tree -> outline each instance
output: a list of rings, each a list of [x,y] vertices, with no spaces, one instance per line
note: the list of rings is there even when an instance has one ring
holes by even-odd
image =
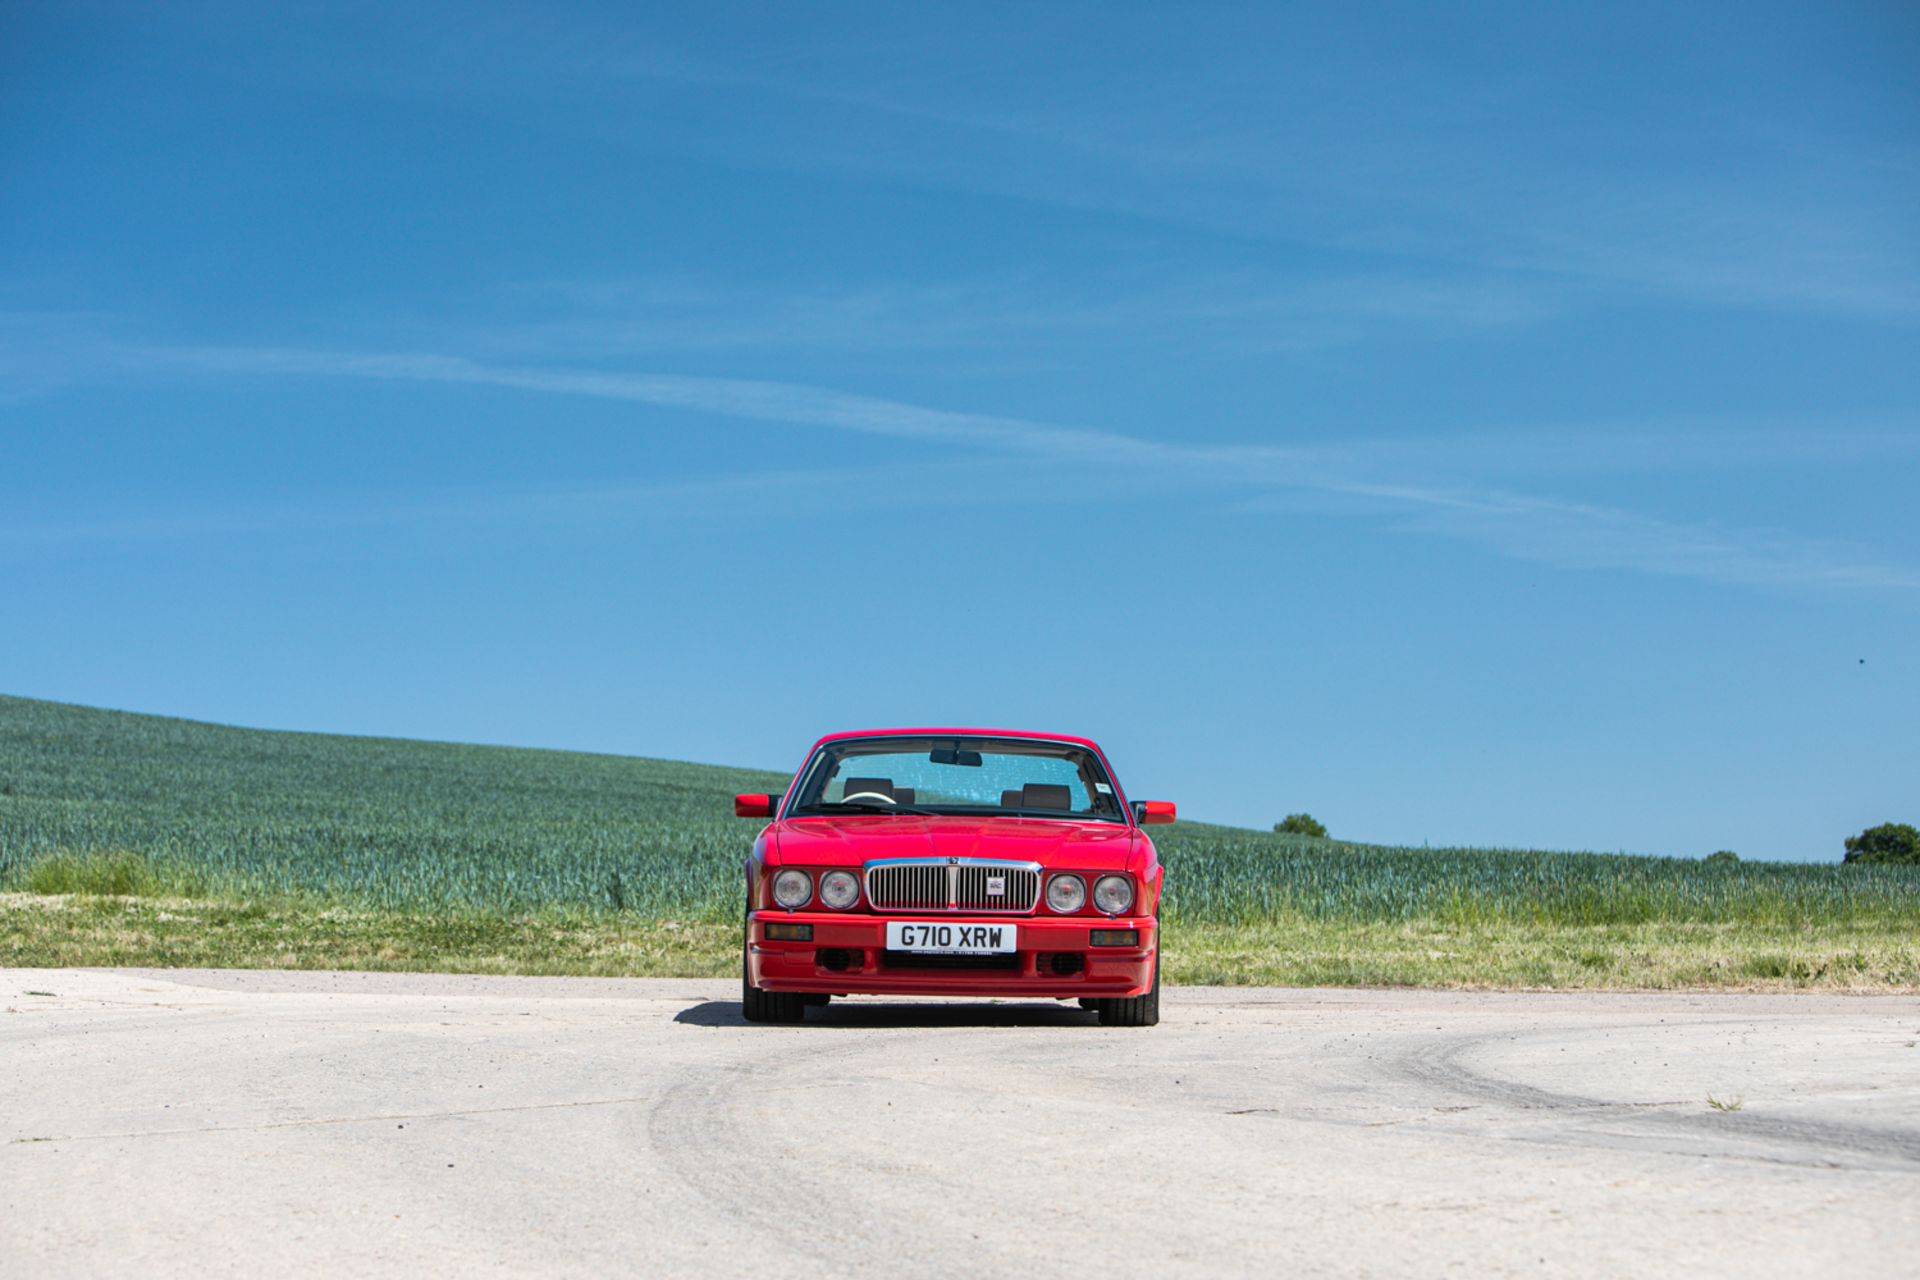
[[[1920,865],[1920,830],[1910,824],[1886,823],[1845,839],[1845,862],[1914,865]]]
[[[1287,816],[1283,821],[1275,824],[1273,829],[1276,833],[1308,836],[1318,838],[1326,838],[1328,833],[1325,826],[1306,813],[1298,813]]]
[[[1740,859],[1736,851],[1729,850],[1719,850],[1707,856],[1704,861],[1711,864],[1723,864],[1738,863]]]

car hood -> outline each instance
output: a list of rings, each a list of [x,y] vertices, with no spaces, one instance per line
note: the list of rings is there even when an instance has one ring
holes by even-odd
[[[1093,871],[1126,870],[1136,840],[1133,828],[1118,824],[989,817],[856,815],[788,819],[776,825],[775,840],[779,865],[818,867],[851,867],[879,859],[968,857],[1034,862],[1045,866]]]

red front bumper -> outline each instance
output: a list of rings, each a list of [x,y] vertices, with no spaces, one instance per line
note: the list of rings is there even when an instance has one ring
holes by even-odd
[[[747,924],[749,980],[757,987],[776,992],[1072,998],[1109,998],[1144,994],[1152,986],[1158,923],[1150,917],[972,917],[961,915],[876,915],[768,910],[751,913]],[[887,921],[908,919],[938,923],[1016,925],[1018,950],[1005,959],[929,959],[885,951]],[[813,938],[806,942],[768,940],[763,926],[768,923],[812,926]],[[1137,930],[1137,947],[1091,946],[1091,930]]]

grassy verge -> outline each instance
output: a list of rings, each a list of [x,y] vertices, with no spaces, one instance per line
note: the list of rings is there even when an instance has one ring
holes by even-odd
[[[1624,990],[1722,989],[1920,992],[1920,951],[1911,929],[1887,923],[1842,923],[1792,926],[1676,921],[1597,925],[1526,922],[1466,925],[1437,921],[1361,923],[1297,919],[1242,926],[1200,925],[1173,928],[1167,939],[1168,979],[1189,984],[1331,985]]]
[[[716,977],[738,974],[739,925],[551,912],[518,917],[481,914],[400,912],[289,899],[253,901],[0,893],[0,967],[146,967],[332,969],[547,975]]]
[[[0,967],[130,966],[329,969],[614,976],[730,977],[737,973],[739,937],[735,922],[661,920],[627,913],[543,911],[519,916],[386,910],[301,899],[205,899],[71,892],[0,894]],[[1442,922],[1346,923],[1301,918],[1244,925],[1179,925],[1169,933],[1166,978],[1172,984],[1373,985],[1499,988],[1920,991],[1920,952],[1910,930],[1883,924],[1840,924],[1797,927],[1675,922],[1583,926],[1551,924],[1462,925]]]

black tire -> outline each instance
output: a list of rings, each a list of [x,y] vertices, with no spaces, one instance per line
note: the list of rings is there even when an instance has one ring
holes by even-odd
[[[1160,981],[1158,955],[1156,950],[1153,981],[1149,991],[1141,996],[1103,999],[1097,1003],[1100,1025],[1107,1026],[1145,1027],[1158,1025],[1159,1015]]]
[[[743,934],[741,1013],[746,1021],[754,1023],[795,1023],[803,1021],[806,997],[797,994],[768,992],[751,984],[748,974],[747,955],[747,943]]]

